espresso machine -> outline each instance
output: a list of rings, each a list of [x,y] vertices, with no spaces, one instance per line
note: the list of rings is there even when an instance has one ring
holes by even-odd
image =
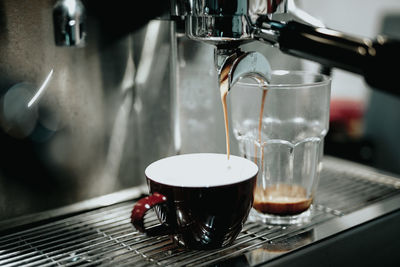
[[[224,128],[218,85],[221,79],[227,79],[231,87],[244,76],[268,81],[269,66],[274,56],[290,55],[290,67],[297,69],[301,57],[319,63],[319,71],[329,75],[334,67],[361,75],[372,88],[396,96],[400,90],[392,63],[400,59],[399,42],[383,36],[370,39],[353,36],[326,28],[323,23],[297,7],[294,0],[158,0],[141,2],[141,6],[132,8],[130,1],[62,0],[5,0],[0,3],[0,140],[1,148],[0,175],[0,264],[41,266],[60,265],[170,265],[195,266],[233,263],[240,266],[291,264],[308,265],[324,260],[341,265],[346,257],[352,265],[360,262],[393,263],[392,253],[399,245],[400,182],[395,175],[337,158],[327,157],[321,181],[320,198],[311,224],[283,228],[252,224],[247,225],[235,245],[209,254],[184,251],[171,246],[167,239],[147,239],[133,231],[128,219],[133,203],[146,193],[144,169],[151,162],[165,156],[191,152],[225,152]]]
[[[216,56],[223,54],[228,55],[234,53],[235,49],[244,43],[256,40],[275,46],[285,53],[321,63],[325,68],[340,68],[364,76],[368,85],[396,94],[395,81],[391,80],[395,75],[395,71],[389,65],[399,59],[398,49],[399,41],[391,40],[383,36],[379,36],[374,40],[350,36],[343,33],[325,28],[322,23],[296,8],[294,1],[239,1],[178,1],[172,5],[177,6],[172,14],[185,17],[186,33],[188,37],[194,40],[201,41],[216,45]],[[217,68],[220,64],[220,60],[216,59]],[[249,66],[250,72],[258,72],[253,70]],[[231,79],[235,81],[233,73]]]

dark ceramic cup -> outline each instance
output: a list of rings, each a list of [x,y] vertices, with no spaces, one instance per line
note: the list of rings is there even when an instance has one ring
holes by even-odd
[[[231,244],[236,238],[246,220],[253,203],[253,196],[258,168],[256,164],[244,158],[233,156],[228,160],[226,154],[201,153],[174,156],[162,159],[151,164],[146,168],[145,173],[150,192],[149,196],[141,199],[136,203],[132,211],[131,221],[135,228],[150,235],[156,235],[169,234],[176,243],[189,249],[209,249],[221,247]],[[146,212],[153,207],[162,225],[151,229],[144,226],[143,219]]]

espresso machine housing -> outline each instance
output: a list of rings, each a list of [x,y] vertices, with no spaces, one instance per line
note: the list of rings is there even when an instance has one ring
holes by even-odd
[[[32,265],[52,264],[65,257],[63,264],[111,264],[119,249],[136,263],[144,259],[143,265],[164,265],[153,256],[164,256],[176,263],[181,260],[195,264],[219,263],[232,258],[239,264],[244,258],[250,267],[273,259],[271,266],[295,262],[308,267],[312,259],[319,264],[328,258],[334,264],[350,258],[350,265],[357,265],[362,257],[366,263],[376,262],[383,258],[392,263],[399,244],[399,214],[400,184],[394,176],[338,159],[327,158],[320,188],[323,201],[316,204],[316,218],[311,225],[277,228],[250,225],[244,235],[243,247],[225,248],[212,254],[199,253],[207,259],[198,261],[196,253],[163,249],[170,247],[167,240],[142,239],[133,232],[127,218],[134,202],[146,193],[144,170],[149,163],[169,155],[193,152],[225,152],[224,126],[218,85],[222,78],[227,78],[231,86],[243,77],[254,77],[261,82],[267,82],[272,55],[261,50],[267,49],[280,58],[290,54],[290,67],[300,68],[299,57],[320,63],[322,73],[330,74],[331,68],[340,68],[360,75],[374,88],[397,96],[400,91],[396,70],[391,64],[400,60],[399,42],[379,35],[375,40],[347,35],[327,28],[324,24],[301,10],[290,0],[163,0],[143,1],[132,9],[132,1],[78,0],[2,0],[0,6],[0,263],[28,264],[33,254]],[[128,242],[147,246],[135,254]],[[279,257],[298,245],[305,249]],[[288,251],[283,250],[285,243],[290,244]]]
[[[0,4],[0,83],[2,99],[1,132],[2,153],[1,170],[1,209],[0,218],[4,219],[68,204],[143,183],[142,173],[148,163],[166,155],[201,150],[224,152],[223,125],[217,90],[218,75],[223,67],[230,63],[229,82],[233,83],[248,74],[268,78],[268,60],[259,52],[242,50],[241,46],[260,40],[286,53],[314,60],[329,68],[338,67],[365,75],[367,81],[378,88],[396,93],[395,68],[387,67],[388,63],[398,58],[398,42],[379,37],[375,41],[352,37],[324,28],[322,23],[296,8],[293,1],[255,0],[223,1],[219,0],[197,1],[193,0],[145,1],[142,9],[133,16],[127,1],[115,0],[111,6],[109,1],[79,0],[37,1],[36,5],[10,0]],[[188,136],[213,136],[202,142],[191,142]],[[204,90],[192,89],[195,83],[203,83]]]
[[[325,28],[321,22],[298,10],[292,0],[267,0],[203,1],[199,0],[187,1],[177,1],[172,2],[171,15],[185,16],[186,34],[193,40],[202,41],[216,45],[217,49],[229,51],[247,42],[258,40],[277,47],[283,52],[288,54],[317,62],[328,68],[338,68],[362,75],[370,86],[395,94],[399,93],[399,88],[396,82],[396,68],[391,67],[392,63],[400,59],[400,42],[396,40],[391,40],[383,36],[379,36],[374,40],[352,36],[333,30]]]
[[[385,66],[398,57],[398,42],[379,37],[375,41],[352,37],[324,28],[322,23],[296,8],[293,1],[257,0],[209,1],[180,0],[144,2],[142,10],[133,16],[126,1],[116,0],[112,6],[108,1],[81,0],[36,1],[37,5],[29,5],[23,1],[8,0],[0,3],[0,45],[1,129],[2,154],[0,188],[1,209],[0,218],[5,219],[69,204],[143,183],[142,173],[147,164],[166,155],[202,150],[224,152],[223,128],[222,117],[215,112],[221,112],[217,89],[220,70],[229,63],[231,67],[228,76],[230,84],[247,75],[257,75],[268,79],[267,59],[259,52],[242,50],[241,46],[260,40],[286,53],[314,60],[328,67],[339,67],[365,76],[366,80],[377,88],[396,93],[395,69]],[[211,136],[203,142],[191,142],[189,136]],[[192,90],[195,83],[204,83],[203,90]]]
[[[25,1],[5,0],[0,3],[0,99],[1,104],[0,129],[1,158],[0,169],[0,220],[5,220],[70,204],[138,185],[144,182],[143,171],[146,165],[162,156],[176,153],[173,144],[173,91],[174,81],[172,39],[175,34],[171,21],[150,19],[162,13],[153,8],[149,17],[142,12],[141,17],[128,21],[130,11],[117,3],[105,6],[103,1],[47,0]]]

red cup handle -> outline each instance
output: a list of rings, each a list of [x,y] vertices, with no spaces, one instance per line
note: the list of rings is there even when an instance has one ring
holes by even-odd
[[[131,215],[131,222],[136,229],[141,232],[145,233],[149,235],[159,235],[167,232],[167,229],[162,225],[155,227],[150,228],[152,229],[146,229],[144,226],[144,217],[147,211],[155,206],[166,202],[167,198],[163,195],[156,192],[150,195],[139,200],[134,206]]]

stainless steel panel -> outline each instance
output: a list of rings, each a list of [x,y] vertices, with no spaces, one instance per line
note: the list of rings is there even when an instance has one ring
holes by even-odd
[[[57,47],[55,43],[52,14],[55,1],[45,0],[26,1],[18,0],[5,0],[0,3],[0,220],[51,209],[120,190],[144,183],[143,169],[150,162],[174,152],[172,133],[172,96],[173,76],[171,44],[171,21],[152,21],[136,31],[118,38],[103,30],[98,19],[91,15],[91,9],[87,9],[87,38],[85,47]]]

